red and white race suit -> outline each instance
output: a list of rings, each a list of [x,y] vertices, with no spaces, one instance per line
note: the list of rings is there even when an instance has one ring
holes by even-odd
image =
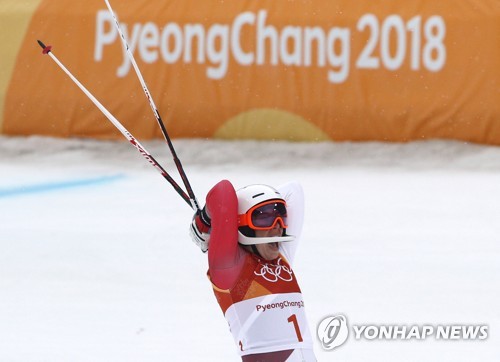
[[[210,245],[208,252],[209,266],[208,275],[211,281],[216,298],[228,323],[240,356],[246,361],[253,361],[252,356],[259,355],[259,360],[272,361],[315,361],[312,338],[305,313],[304,303],[299,285],[291,266],[300,235],[303,221],[303,193],[300,184],[293,182],[277,188],[287,203],[288,225],[287,234],[296,236],[294,241],[280,243],[280,254],[277,259],[270,261],[265,260],[254,254],[250,253],[238,244],[237,217],[237,197],[233,187],[229,181],[224,180],[215,185],[207,196],[207,209],[211,219],[211,228]]]

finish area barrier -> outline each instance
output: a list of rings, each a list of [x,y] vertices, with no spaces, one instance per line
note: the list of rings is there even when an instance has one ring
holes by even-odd
[[[185,0],[156,2],[111,1],[127,41],[171,136],[177,138],[275,139],[301,141],[406,141],[428,139],[451,139],[500,145],[500,8],[497,0],[415,0],[396,2],[390,0],[353,2],[340,0],[222,2]],[[119,134],[90,102],[54,64],[43,57],[37,39],[44,41],[68,68],[135,137],[145,139],[162,137],[104,0],[74,1],[69,8],[63,0],[7,0],[0,3],[2,72],[0,76],[0,129],[3,134],[18,135],[36,134],[63,137],[121,138]]]

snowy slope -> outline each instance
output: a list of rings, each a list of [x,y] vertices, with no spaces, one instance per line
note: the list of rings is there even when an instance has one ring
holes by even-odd
[[[325,316],[345,313],[350,324],[432,324],[489,324],[489,339],[482,341],[437,341],[431,338],[423,341],[357,341],[352,334],[346,344],[331,352],[323,351],[315,337],[317,359],[328,361],[499,361],[500,354],[500,148],[452,142],[436,141],[405,144],[353,143],[308,144],[276,142],[232,142],[197,140],[173,140],[200,203],[209,189],[222,178],[230,179],[236,187],[255,182],[275,185],[294,179],[303,185],[306,196],[306,218],[303,239],[295,262],[313,332]],[[232,339],[206,277],[206,257],[190,242],[187,231],[192,212],[168,184],[128,143],[87,140],[63,140],[37,137],[0,139],[0,361],[238,361]],[[156,141],[142,143],[178,179],[165,143]]]

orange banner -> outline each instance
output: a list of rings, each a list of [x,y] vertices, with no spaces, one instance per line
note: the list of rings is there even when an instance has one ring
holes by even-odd
[[[363,140],[402,141],[443,138],[500,145],[500,8],[497,0],[415,1],[395,2],[390,0],[372,1],[323,0],[295,1],[201,1],[186,0],[155,2],[112,2],[127,40],[171,137],[244,138],[299,140]],[[43,135],[117,138],[122,136],[47,55],[42,57],[37,38],[53,46],[53,52],[67,67],[135,137],[145,139],[160,137],[161,133],[138,81],[104,1],[94,0],[67,3],[61,0],[40,0],[30,19],[5,88],[2,133],[14,135],[37,134]]]

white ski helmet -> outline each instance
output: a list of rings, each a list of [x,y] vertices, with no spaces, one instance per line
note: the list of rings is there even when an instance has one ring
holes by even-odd
[[[286,234],[286,227],[282,219],[280,223],[283,227],[283,236],[265,237],[255,237],[255,230],[250,226],[243,226],[240,224],[240,220],[246,217],[251,218],[252,215],[248,215],[249,211],[251,214],[253,210],[261,204],[264,204],[269,201],[274,200],[287,204],[279,192],[274,188],[267,185],[259,184],[247,186],[236,191],[238,202],[238,218],[239,222],[238,233],[238,242],[244,245],[251,245],[278,242],[294,241],[294,236]]]

